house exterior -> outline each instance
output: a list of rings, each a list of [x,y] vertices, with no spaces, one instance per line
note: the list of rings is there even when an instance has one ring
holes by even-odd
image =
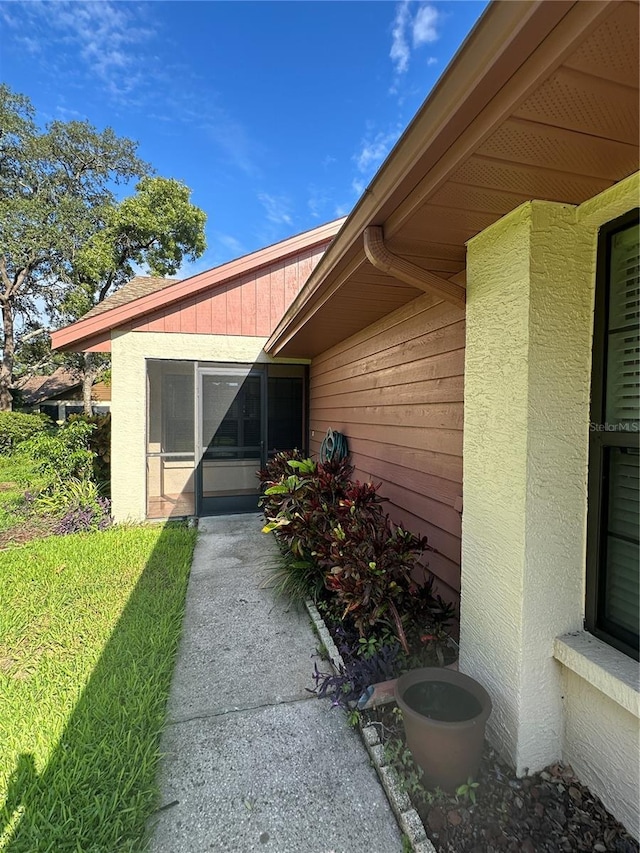
[[[20,403],[22,408],[32,412],[41,412],[47,414],[55,421],[65,421],[70,414],[78,414],[84,411],[81,376],[74,372],[61,367],[48,376],[33,376],[17,383],[15,389],[19,394]],[[109,412],[111,392],[110,384],[100,381],[92,385],[92,407],[94,414],[105,414]]]
[[[639,833],[640,700],[638,663],[638,429],[639,425],[638,240],[638,7],[636,3],[492,3],[349,216],[346,224],[265,346],[272,355],[310,358],[310,446],[315,450],[328,425],[348,435],[358,477],[381,482],[394,516],[428,537],[438,552],[429,562],[444,594],[460,598],[460,666],[489,689],[495,703],[488,736],[521,774],[563,758],[637,837]]]
[[[54,348],[112,353],[112,507],[117,520],[136,520],[256,509],[258,497],[257,471],[272,452],[305,445],[307,400],[306,383],[308,359],[272,358],[263,349],[267,338],[318,262],[344,220],[337,220],[183,281],[138,277],[75,323],[52,334]]]
[[[488,734],[496,748],[523,774],[564,759],[636,837],[640,835],[640,692],[638,664],[638,452],[639,448],[638,209],[640,201],[638,103],[638,6],[637,2],[492,2],[288,307],[252,357],[309,365],[307,437],[316,453],[328,426],[347,435],[358,478],[380,482],[394,519],[427,536],[435,550],[429,564],[442,594],[460,604],[460,666],[490,690],[494,705]],[[208,326],[197,353],[189,336],[165,325],[164,339],[131,327],[111,332],[114,361],[114,413],[122,405],[120,424],[136,441],[115,438],[124,459],[114,473],[131,493],[131,471],[144,457],[142,416],[117,401],[117,362],[140,380],[144,358],[181,357],[187,346],[192,358],[250,362],[245,340],[221,343]],[[59,332],[59,343],[81,347],[92,341],[73,328]],[[119,505],[136,518],[144,507],[130,501],[114,480]]]

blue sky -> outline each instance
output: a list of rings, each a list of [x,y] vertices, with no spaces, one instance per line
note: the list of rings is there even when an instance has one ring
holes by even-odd
[[[486,6],[486,2],[377,2],[307,1],[263,2],[97,2],[32,0],[24,2],[0,2],[0,79],[32,99],[40,121],[86,119],[100,129],[106,126],[139,142],[139,152],[161,175],[182,179],[193,191],[192,200],[207,212],[208,251],[182,274],[197,272],[348,213]]]

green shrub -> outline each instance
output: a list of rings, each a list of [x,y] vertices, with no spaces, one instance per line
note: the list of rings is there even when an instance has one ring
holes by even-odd
[[[101,490],[108,493],[110,481],[111,420],[111,415],[108,413],[89,416],[81,414],[69,416],[69,422],[80,421],[91,424],[95,427],[89,437],[89,449],[94,453],[93,468],[94,479],[101,485]]]
[[[380,496],[376,484],[351,481],[352,466],[345,460],[316,463],[312,460],[280,453],[259,476],[263,485],[262,503],[266,520],[263,532],[273,532],[283,552],[283,560],[271,570],[269,581],[276,591],[295,599],[310,597],[323,602],[337,622],[349,621],[364,640],[373,632],[392,633],[408,656],[411,647],[436,646],[446,638],[445,628],[454,610],[433,593],[431,583],[419,583],[414,579],[425,567],[421,560],[430,548],[425,537],[418,536],[393,523],[382,507],[385,499]]]
[[[16,446],[38,433],[46,432],[52,426],[51,421],[45,414],[29,414],[21,412],[0,412],[0,453],[11,453]]]
[[[36,471],[43,479],[43,492],[51,494],[72,479],[84,480],[92,478],[94,454],[89,448],[90,436],[96,426],[80,419],[63,425],[54,432],[39,432],[20,444],[20,451],[32,460]]]

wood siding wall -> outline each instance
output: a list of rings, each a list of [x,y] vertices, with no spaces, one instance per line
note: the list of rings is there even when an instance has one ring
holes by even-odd
[[[91,391],[91,399],[95,402],[110,402],[111,396],[111,385],[103,382],[98,382],[93,385]],[[46,399],[65,400],[82,400],[82,386],[76,386],[63,393],[53,395]],[[42,405],[47,403],[47,400],[43,400],[38,404]]]
[[[275,327],[304,284],[326,249],[328,242],[232,280],[209,291],[146,316],[125,327],[130,331],[171,332],[268,337]]]
[[[328,427],[347,435],[357,480],[381,483],[380,493],[389,498],[388,511],[393,520],[426,537],[436,552],[427,554],[429,567],[437,578],[440,593],[449,600],[458,601],[460,585],[460,566],[464,347],[465,343],[464,310],[424,295],[314,359],[310,370],[310,446],[316,454]]]

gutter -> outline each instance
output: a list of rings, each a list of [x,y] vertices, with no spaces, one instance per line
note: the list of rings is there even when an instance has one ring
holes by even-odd
[[[304,287],[264,346],[273,355],[280,353],[326,300],[326,293],[336,290],[366,260],[361,241],[365,229],[371,225],[384,226],[387,239],[392,238],[416,209],[428,199],[470,155],[517,107],[616,6],[615,0],[531,0],[515,3],[504,0],[493,0],[473,29],[414,118],[389,154]]]
[[[466,302],[466,290],[459,285],[423,269],[417,265],[391,252],[385,245],[382,228],[378,226],[370,226],[364,229],[364,250],[367,257],[373,266],[399,280],[403,281],[428,293],[434,293],[441,298],[454,304],[464,307]]]

